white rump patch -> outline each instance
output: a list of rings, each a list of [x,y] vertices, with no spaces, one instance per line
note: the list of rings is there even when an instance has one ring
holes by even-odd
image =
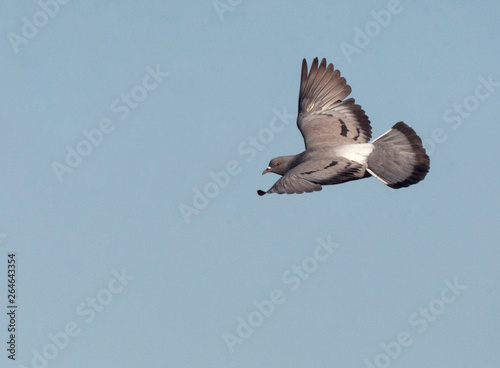
[[[361,144],[348,144],[337,146],[334,150],[336,155],[346,158],[349,160],[355,161],[365,166],[367,165],[367,161],[368,157],[371,153],[373,151],[374,147],[372,143],[365,143]]]

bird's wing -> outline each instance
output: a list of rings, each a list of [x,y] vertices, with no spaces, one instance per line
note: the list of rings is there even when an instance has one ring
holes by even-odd
[[[322,189],[321,185],[335,184],[359,178],[364,175],[364,171],[363,167],[360,163],[339,157],[332,159],[326,159],[306,161],[300,164],[289,171],[283,176],[266,192],[262,191],[258,191],[259,196],[267,193],[290,194],[294,193],[301,194],[299,193],[318,191]]]
[[[302,68],[297,125],[303,136],[307,150],[313,149],[324,146],[330,146],[355,143],[367,143],[371,137],[371,129],[370,122],[364,111],[359,105],[355,104],[355,100],[351,98],[344,100],[351,93],[351,87],[346,84],[345,78],[341,77],[339,71],[334,69],[333,64],[326,65],[326,59],[322,60],[318,67],[318,58],[315,57],[308,75],[306,59],[303,60]]]

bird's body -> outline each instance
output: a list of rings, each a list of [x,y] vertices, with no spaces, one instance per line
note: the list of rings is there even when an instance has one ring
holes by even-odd
[[[426,154],[420,139],[412,129],[402,122],[397,123],[385,134],[370,143],[371,131],[370,121],[361,108],[352,98],[346,99],[352,90],[338,70],[334,70],[332,63],[327,66],[324,58],[319,66],[317,57],[313,62],[309,75],[307,71],[307,62],[303,59],[297,125],[304,138],[306,150],[299,154],[274,158],[263,173],[272,172],[283,176],[266,192],[258,190],[259,195],[270,193],[301,193],[321,190],[322,185],[337,184],[374,175],[385,184],[393,188],[407,187],[422,180],[429,170],[429,158]]]

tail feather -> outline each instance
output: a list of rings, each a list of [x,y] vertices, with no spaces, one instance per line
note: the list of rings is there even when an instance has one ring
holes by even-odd
[[[421,140],[412,128],[402,122],[398,122],[387,132],[372,142],[374,148],[368,159],[368,171],[374,176],[390,187],[396,189],[409,186],[417,183],[424,179],[428,172],[430,167],[430,160],[423,147]]]

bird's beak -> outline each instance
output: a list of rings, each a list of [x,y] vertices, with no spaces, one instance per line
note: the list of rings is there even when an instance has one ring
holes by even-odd
[[[265,173],[271,172],[271,166],[268,166],[262,173],[262,175],[267,174]]]

